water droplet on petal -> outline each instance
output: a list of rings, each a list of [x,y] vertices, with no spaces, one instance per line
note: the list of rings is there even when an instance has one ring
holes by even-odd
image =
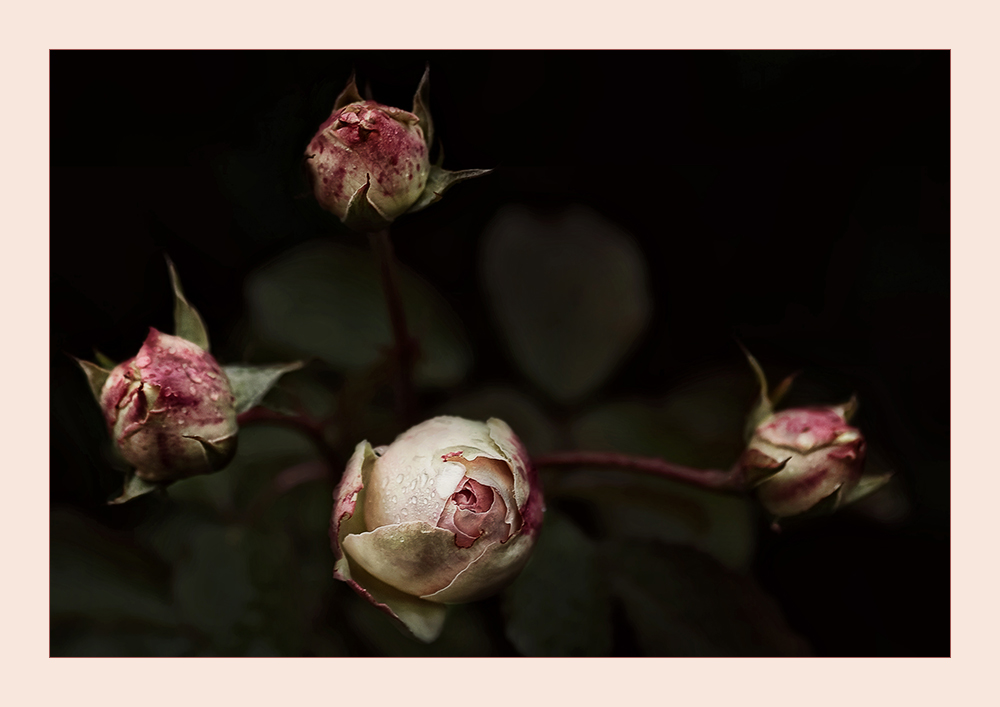
[[[151,362],[150,357],[144,355],[137,359],[136,363],[138,367],[144,367],[148,366]]]
[[[396,482],[397,484],[402,483],[403,479],[403,475],[401,474],[399,474],[396,478]]]
[[[214,373],[210,371],[206,372],[206,374],[209,378],[214,379],[218,378],[216,377],[218,376]]]
[[[220,395],[216,392],[212,392],[209,397],[213,401],[218,401]]]
[[[393,505],[394,504],[397,502],[397,498],[394,494],[394,496],[392,496],[390,501]]]

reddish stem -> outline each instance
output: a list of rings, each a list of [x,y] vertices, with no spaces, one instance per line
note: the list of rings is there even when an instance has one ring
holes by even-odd
[[[340,466],[341,460],[327,441],[324,432],[324,423],[304,413],[294,414],[286,414],[263,407],[258,406],[237,415],[237,423],[241,427],[257,424],[275,424],[293,428],[301,432],[311,439],[327,461],[331,469],[331,473]]]
[[[676,481],[715,491],[731,493],[742,493],[747,489],[738,465],[728,471],[692,468],[672,463],[656,457],[638,457],[619,453],[605,452],[572,451],[546,454],[533,459],[536,466],[610,466],[646,472]]]
[[[388,230],[369,233],[371,243],[379,268],[380,280],[387,306],[394,340],[394,351],[397,364],[394,387],[396,400],[396,412],[402,423],[407,427],[414,422],[415,406],[415,397],[412,382],[412,376],[417,350],[415,341],[408,332],[403,302],[399,288],[395,257]]]

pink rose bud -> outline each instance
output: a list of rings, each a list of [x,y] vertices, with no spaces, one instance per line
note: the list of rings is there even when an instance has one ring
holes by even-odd
[[[493,594],[515,578],[527,562],[542,523],[543,503],[537,476],[520,441],[503,421],[493,418],[484,423],[453,417],[437,417],[411,428],[390,445],[373,449],[367,441],[359,444],[336,491],[331,533],[336,559],[335,578],[348,582],[359,594],[402,623],[419,639],[429,642],[438,637],[444,622],[446,604],[470,602]]]
[[[199,346],[183,338],[164,334],[153,328],[136,356],[116,366],[107,378],[100,393],[100,405],[113,438],[124,459],[136,467],[135,476],[150,482],[166,482],[219,470],[230,461],[236,449],[237,429],[235,401],[228,379],[214,358]]]
[[[757,485],[757,496],[764,508],[778,518],[796,515],[815,508],[824,500],[832,510],[853,499],[855,489],[861,481],[865,458],[865,440],[859,430],[847,424],[847,417],[854,403],[850,403],[844,406],[790,409],[769,415],[758,424],[740,463],[748,483]]]
[[[415,113],[369,101],[356,100],[336,109],[321,126],[306,150],[306,163],[316,198],[322,207],[359,230],[376,230],[388,224],[413,206],[423,192],[430,174],[429,150],[423,127]],[[348,218],[352,200],[359,202],[369,213],[363,223],[355,224]]]

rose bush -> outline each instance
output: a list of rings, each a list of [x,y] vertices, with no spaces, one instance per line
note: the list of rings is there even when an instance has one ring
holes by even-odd
[[[388,446],[373,448],[366,440],[358,445],[335,493],[335,505],[331,523],[331,538],[336,558],[335,577],[350,584],[365,599],[400,621],[419,639],[430,642],[439,635],[445,618],[445,605],[473,601],[495,593],[515,577],[527,562],[542,523],[543,504],[540,486],[523,446],[505,422],[494,418],[484,423],[455,417],[436,417],[411,428]]]

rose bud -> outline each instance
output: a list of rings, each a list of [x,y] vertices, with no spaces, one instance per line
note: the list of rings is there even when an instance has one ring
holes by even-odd
[[[748,446],[739,462],[748,483],[756,486],[758,499],[767,511],[780,518],[795,515],[819,508],[819,504],[831,511],[854,498],[853,492],[861,480],[866,451],[865,440],[859,430],[847,424],[847,415],[853,407],[853,402],[843,406],[789,409],[770,415],[758,425]]]
[[[414,97],[413,108],[409,111],[362,99],[357,90],[353,77],[335,102],[334,111],[320,127],[306,149],[306,170],[315,196],[321,207],[333,213],[350,228],[360,231],[381,231],[403,213],[419,211],[440,198],[451,185],[459,181],[484,174],[490,170],[469,170],[451,172],[429,162],[429,153],[433,138],[433,126],[428,108],[428,74],[426,71]]]
[[[462,603],[490,596],[516,577],[526,563],[542,523],[543,503],[537,476],[522,445],[506,423],[494,418],[485,423],[454,417],[436,417],[411,428],[390,445],[373,449],[366,440],[359,444],[336,491],[330,534],[336,558],[335,575],[380,609],[402,622],[417,638],[430,643],[440,634],[445,616],[445,604]]]
[[[125,460],[135,466],[135,477],[150,482],[166,482],[219,470],[230,461],[236,450],[237,429],[235,399],[226,375],[213,357],[199,346],[181,337],[168,335],[151,328],[147,338],[136,356],[116,366],[107,377],[100,392],[100,405],[115,444]]]

